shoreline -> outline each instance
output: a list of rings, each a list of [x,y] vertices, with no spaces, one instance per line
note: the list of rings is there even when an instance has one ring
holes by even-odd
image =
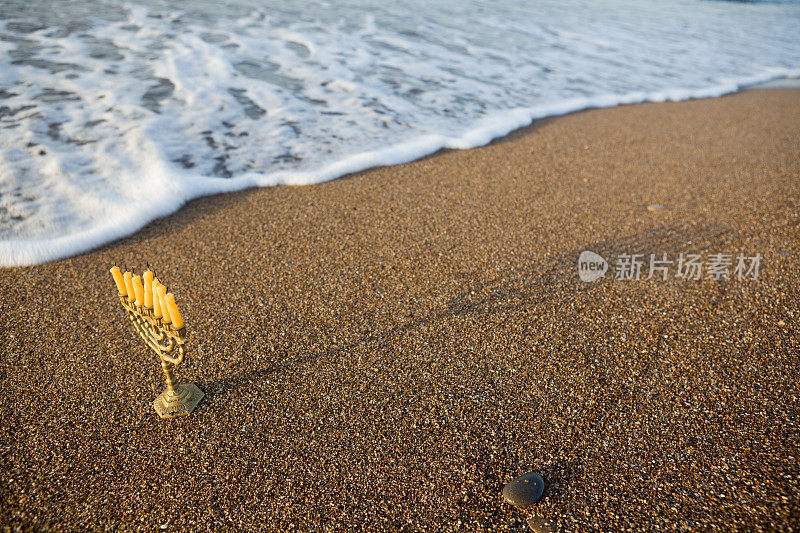
[[[405,164],[438,154],[444,150],[472,149],[488,145],[529,127],[541,120],[554,119],[580,112],[646,103],[678,102],[721,97],[777,83],[777,88],[796,88],[800,82],[800,71],[787,71],[782,74],[762,74],[699,89],[667,89],[652,93],[632,93],[576,98],[551,104],[500,111],[475,123],[461,135],[455,137],[438,134],[425,135],[381,149],[350,155],[321,168],[299,171],[282,171],[265,174],[249,173],[233,178],[213,178],[200,182],[194,177],[175,175],[175,169],[159,168],[158,173],[172,175],[173,199],[162,198],[146,207],[147,213],[130,215],[107,226],[100,226],[87,231],[49,239],[16,239],[0,241],[0,269],[42,264],[89,252],[133,234],[154,221],[177,212],[194,199],[264,187],[311,185],[324,183],[374,169]],[[192,180],[192,188],[188,184],[187,179]]]
[[[3,443],[1,524],[24,529],[131,528],[281,530],[367,529],[522,530],[528,516],[544,517],[563,530],[683,529],[776,529],[791,526],[800,488],[794,457],[800,434],[793,423],[800,409],[797,260],[799,256],[800,89],[750,89],[720,98],[595,109],[539,121],[479,148],[446,151],[398,166],[374,168],[311,187],[261,188],[200,198],[132,235],[85,254],[41,265],[0,270],[3,358],[0,362],[0,429],[11,439]],[[207,395],[196,412],[186,419],[159,420],[150,403],[163,388],[161,369],[123,316],[108,269],[114,262],[142,271],[147,260],[175,294],[189,331],[189,355],[176,374],[181,381],[196,383]],[[587,249],[610,260],[622,254],[736,254],[764,257],[759,279],[692,279],[579,281],[575,261]],[[502,502],[502,485],[531,469],[543,475],[547,488],[543,500],[523,512]]]

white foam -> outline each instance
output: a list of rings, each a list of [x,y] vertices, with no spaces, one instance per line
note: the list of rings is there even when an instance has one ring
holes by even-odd
[[[132,233],[199,196],[261,186],[315,184],[373,167],[408,162],[444,148],[463,149],[481,146],[537,119],[589,108],[720,96],[747,86],[800,75],[800,40],[794,30],[800,20],[800,5],[727,5],[679,0],[655,4],[608,1],[602,8],[577,0],[570,6],[551,0],[530,6],[520,0],[487,10],[472,5],[455,12],[425,4],[391,5],[364,16],[358,6],[326,7],[300,17],[291,3],[277,3],[258,13],[230,2],[227,15],[203,13],[203,4],[182,3],[185,12],[127,4],[119,8],[120,20],[94,20],[89,28],[65,36],[56,22],[34,32],[12,27],[13,19],[0,24],[0,107],[8,109],[0,119],[0,267],[30,265],[77,254]]]

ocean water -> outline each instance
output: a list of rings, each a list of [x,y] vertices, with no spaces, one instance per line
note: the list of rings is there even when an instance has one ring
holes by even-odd
[[[514,0],[470,2],[339,0],[321,3],[298,0],[73,1],[3,0],[0,4],[0,266],[35,264],[75,254],[132,233],[198,196],[258,186],[318,183],[366,168],[409,161],[441,149],[479,146],[539,118],[584,108],[722,95],[746,85],[800,75],[800,2],[730,2],[702,0]]]

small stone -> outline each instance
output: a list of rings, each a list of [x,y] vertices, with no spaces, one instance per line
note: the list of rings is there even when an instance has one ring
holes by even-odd
[[[651,204],[646,207],[650,211],[658,211],[666,209],[665,205],[659,204]]]
[[[545,518],[539,517],[530,517],[527,521],[528,526],[533,533],[553,533],[555,529],[554,523],[550,520]]]
[[[780,327],[784,327],[786,324],[783,320],[779,320],[777,323],[778,326]]]
[[[529,472],[511,481],[503,488],[502,493],[505,500],[511,504],[520,507],[524,507],[532,504],[540,499],[544,491],[544,482],[540,475],[533,472]]]
[[[161,524],[160,527],[161,530],[166,530],[168,526],[168,525],[166,522],[165,524]]]

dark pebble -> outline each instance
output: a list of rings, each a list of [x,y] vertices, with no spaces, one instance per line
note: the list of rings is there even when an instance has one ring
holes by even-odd
[[[544,482],[540,475],[533,472],[529,472],[509,482],[503,489],[502,493],[505,500],[513,505],[520,507],[531,505],[540,499],[544,491]]]

